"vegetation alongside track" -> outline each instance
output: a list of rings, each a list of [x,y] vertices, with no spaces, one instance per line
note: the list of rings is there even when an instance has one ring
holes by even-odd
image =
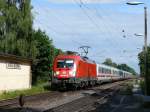
[[[133,94],[132,91],[133,87],[133,82],[131,83],[132,82],[127,82],[129,83],[124,84],[124,88],[121,88],[119,94],[124,95],[132,95]]]
[[[42,80],[46,81],[50,79],[49,74],[51,74],[52,63],[55,56],[62,52],[61,50],[56,48],[53,44],[53,40],[48,36],[47,37],[46,33],[40,30],[35,30],[33,27],[33,16],[32,11],[31,0],[19,0],[15,1],[9,0],[0,0],[0,53],[7,54],[11,54],[26,58],[29,58],[33,60],[32,66],[32,70],[33,82],[35,84]]]
[[[137,74],[134,69],[127,65],[128,64],[121,63],[123,64],[118,64],[114,62],[113,62],[111,58],[106,58],[104,62],[103,63],[103,64],[117,68],[131,73],[134,75],[136,75]]]
[[[147,95],[150,95],[150,45],[148,46],[147,55],[147,61],[146,59],[147,63],[145,65],[145,58],[144,49],[143,47],[143,51],[138,54],[139,62],[140,69],[140,73],[142,77],[147,77],[147,81],[148,82],[143,82],[141,83],[143,91],[145,91],[145,87],[147,91]],[[147,65],[147,69],[146,72],[147,72],[145,75],[145,69]],[[147,85],[147,89],[145,85],[145,83]],[[147,73],[147,76],[146,75]]]
[[[46,85],[35,85],[37,86],[33,86],[31,89],[23,90],[19,90],[10,92],[6,92],[0,93],[0,100],[9,99],[15,98],[20,96],[21,94],[24,95],[28,96],[29,95],[34,95],[40,93],[48,92],[49,90],[44,86]]]

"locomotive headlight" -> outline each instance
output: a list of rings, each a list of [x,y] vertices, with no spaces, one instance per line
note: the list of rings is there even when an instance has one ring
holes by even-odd
[[[56,75],[59,75],[59,71],[56,71]]]
[[[54,78],[56,75],[56,73],[54,73]]]
[[[73,71],[69,71],[69,74],[72,75],[73,73]]]
[[[74,76],[75,76],[75,71],[69,71],[69,75]]]
[[[55,77],[59,75],[59,71],[56,71],[54,74]]]

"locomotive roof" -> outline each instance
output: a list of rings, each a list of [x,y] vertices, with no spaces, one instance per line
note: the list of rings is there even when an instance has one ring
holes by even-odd
[[[56,57],[59,58],[68,58],[77,59],[81,59],[89,63],[91,63],[95,64],[95,61],[91,60],[87,57],[85,57],[77,55],[60,55]]]
[[[80,58],[80,56],[76,55],[58,55],[57,58]]]
[[[81,57],[83,60],[89,62],[87,63],[91,63],[96,64],[95,61],[92,60],[87,57],[82,57],[81,55]]]

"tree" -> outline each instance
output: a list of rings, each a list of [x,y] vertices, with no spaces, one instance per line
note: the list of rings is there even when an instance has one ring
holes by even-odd
[[[130,67],[126,64],[120,64],[116,67],[119,69],[130,72],[131,73],[134,75],[136,75],[137,74],[134,69]]]
[[[145,63],[145,56],[144,49],[143,47],[143,51],[138,54],[139,63],[140,69],[140,73],[142,77],[146,77],[147,81],[145,82],[147,86],[146,85],[147,94],[150,95],[150,85],[149,87],[150,83],[150,46],[149,44],[148,48],[146,56],[147,54],[146,66]],[[147,65],[147,70],[145,70],[145,68]],[[147,78],[146,76],[147,74]]]
[[[33,18],[31,12],[32,6],[31,8],[30,0],[0,0],[0,52],[6,53],[8,54],[12,54],[25,57],[35,58],[37,54],[36,43],[35,39],[32,35],[33,30],[32,28]]]
[[[134,75],[136,75],[137,74],[134,69],[130,67],[126,64],[118,64],[114,62],[113,62],[111,58],[107,58],[103,63],[103,64],[113,67],[126,71],[132,73]]]
[[[36,45],[37,51],[38,49],[38,54],[35,59],[32,66],[33,74],[33,80],[34,82],[32,83],[36,83],[42,81],[47,81],[51,79],[52,71],[52,67],[54,58],[58,55],[62,53],[63,52],[59,49],[57,49],[54,47],[52,39],[51,39],[47,36],[45,32],[43,32],[39,29],[38,31],[34,31],[33,35],[36,40],[37,44]]]
[[[111,61],[113,60],[110,58],[109,58],[105,59],[105,61],[103,63],[103,64],[114,67],[117,67],[117,64]]]
[[[78,54],[78,52],[70,51],[66,51],[65,54],[68,55],[74,55]]]
[[[142,75],[140,76],[145,76],[145,56],[144,49],[143,47],[143,51],[138,54],[139,64],[140,68],[140,72],[142,72],[140,74]],[[150,71],[150,46],[148,46],[147,57],[147,66],[148,70],[147,70],[149,75]]]
[[[53,44],[53,41],[45,34],[47,33],[40,31],[42,30],[35,31],[33,28],[33,19],[31,11],[32,7],[31,4],[31,0],[0,0],[0,51],[1,53],[12,54],[23,57],[30,58],[33,60],[32,67],[33,83],[36,83],[42,80],[46,81],[50,79],[49,74],[52,74],[52,67],[53,61],[55,57],[56,56],[62,53],[63,53],[61,49],[57,49]]]

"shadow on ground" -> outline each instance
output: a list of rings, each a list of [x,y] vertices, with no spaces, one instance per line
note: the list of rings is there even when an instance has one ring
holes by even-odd
[[[134,96],[130,95],[114,95],[116,96],[112,96],[114,97],[110,99],[106,102],[102,104],[98,105],[97,106],[96,110],[90,112],[144,112],[143,108],[141,106],[141,102],[138,101]]]
[[[34,109],[28,108],[0,108],[0,112],[41,112],[39,111]]]

